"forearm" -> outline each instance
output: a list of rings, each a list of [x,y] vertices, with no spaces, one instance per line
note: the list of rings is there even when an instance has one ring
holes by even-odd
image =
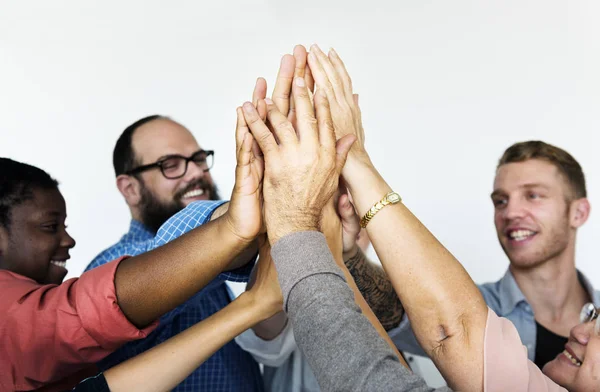
[[[242,332],[271,314],[266,307],[260,305],[260,299],[256,299],[247,293],[243,294],[226,307],[210,317],[156,347],[105,372],[105,376],[112,392],[125,391],[166,391],[172,389],[219,349]]]
[[[133,324],[139,327],[145,326],[164,314],[183,303],[205,286],[227,267],[232,258],[240,254],[249,244],[232,233],[227,226],[225,219],[221,218],[201,226],[162,246],[144,254],[124,260],[120,265],[115,275],[115,285],[118,303],[122,311]]]
[[[462,266],[402,203],[386,206],[367,224],[367,230],[384,268],[410,319],[416,336],[426,352],[436,363],[450,384],[462,390],[475,390],[481,388],[483,372],[483,340],[487,311],[485,303],[478,289]],[[372,165],[349,159],[350,164],[345,177],[359,214],[363,214],[391,189]],[[464,370],[470,371],[470,377],[465,377]]]
[[[339,266],[346,280],[347,284],[353,292],[355,302],[358,306],[363,314],[375,329],[380,336],[388,345],[400,361],[404,367],[409,368],[409,367],[401,353],[398,350],[396,346],[388,334],[386,329],[380,322],[377,316],[371,308],[361,293],[355,281],[345,265],[341,256],[337,257],[334,257],[337,265]]]
[[[365,300],[372,310],[385,330],[388,331],[398,326],[404,313],[402,305],[388,277],[382,268],[369,261],[361,250],[357,248],[356,252],[352,255],[345,255],[345,264]]]
[[[305,354],[322,389],[334,391],[382,390],[418,390],[414,388],[426,388],[423,381],[403,367],[390,347],[381,337],[356,305],[353,290],[344,282],[342,274],[324,243],[320,241],[314,242],[316,234],[297,233],[296,238],[305,244],[299,249],[298,243],[277,243],[273,249],[273,256],[275,261],[284,298],[287,298],[286,308],[294,329],[294,333],[299,346]],[[297,270],[296,261],[305,263],[301,270]],[[303,258],[293,259],[295,254],[301,254]]]

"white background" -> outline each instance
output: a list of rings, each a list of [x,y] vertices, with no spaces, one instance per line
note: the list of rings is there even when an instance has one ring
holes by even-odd
[[[466,267],[477,282],[499,279],[508,264],[495,236],[491,192],[496,163],[505,148],[517,141],[538,138],[565,148],[579,160],[587,176],[592,215],[578,235],[577,264],[600,287],[600,270],[593,242],[600,236],[600,221],[594,207],[600,192],[600,159],[597,152],[600,100],[600,1],[522,1],[376,1],[368,2],[202,1],[0,1],[0,154],[39,166],[58,179],[67,202],[69,231],[78,242],[69,262],[70,276],[77,276],[97,253],[114,242],[127,230],[130,215],[116,187],[112,167],[112,148],[125,126],[146,115],[157,113],[171,116],[190,128],[204,148],[217,150],[213,174],[225,197],[233,185],[235,107],[250,98],[256,76],[274,81],[280,57],[298,44],[319,43],[324,50],[333,45],[345,60],[361,99],[369,152],[389,183],[403,196],[405,202]]]

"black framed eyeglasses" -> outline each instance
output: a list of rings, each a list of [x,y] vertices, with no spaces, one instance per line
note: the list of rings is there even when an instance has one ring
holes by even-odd
[[[168,179],[177,179],[182,177],[186,174],[189,162],[192,161],[205,172],[207,172],[212,168],[214,161],[214,150],[199,150],[190,157],[186,157],[179,155],[170,155],[163,158],[154,163],[137,167],[125,173],[126,174],[131,175],[159,167],[164,177]]]

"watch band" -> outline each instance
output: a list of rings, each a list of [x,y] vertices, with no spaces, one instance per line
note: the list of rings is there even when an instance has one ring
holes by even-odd
[[[386,195],[379,201],[372,206],[362,218],[360,222],[361,227],[365,228],[371,219],[382,209],[386,206],[390,204],[396,204],[402,200],[399,194],[395,192],[391,192]]]

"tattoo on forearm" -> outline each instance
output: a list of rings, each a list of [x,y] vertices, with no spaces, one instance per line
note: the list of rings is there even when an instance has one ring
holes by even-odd
[[[402,305],[389,279],[381,267],[369,261],[360,249],[356,254],[345,262],[345,263],[361,293],[386,331],[394,328],[400,324],[404,311]]]

